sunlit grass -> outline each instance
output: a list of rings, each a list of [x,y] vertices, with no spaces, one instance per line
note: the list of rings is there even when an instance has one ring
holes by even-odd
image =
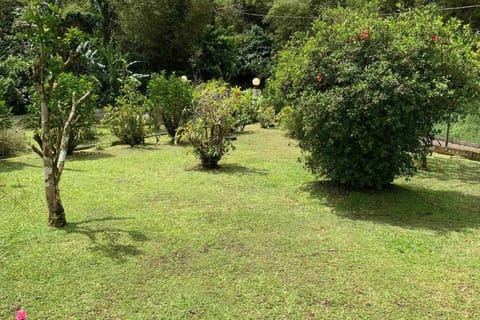
[[[237,150],[220,162],[221,169],[213,171],[201,170],[188,146],[171,146],[165,136],[158,146],[151,138],[150,144],[134,148],[121,146],[81,152],[68,159],[61,187],[69,225],[63,230],[48,229],[40,159],[32,154],[0,161],[0,319],[13,319],[15,308],[21,304],[33,319],[418,319],[458,319],[480,317],[480,269],[480,163],[437,155],[430,159],[430,171],[422,172],[410,181],[398,180],[392,188],[380,194],[343,191],[310,175],[297,160],[301,155],[294,141],[287,139],[279,130],[262,130],[252,125],[236,142]]]
[[[476,144],[480,144],[480,115],[470,115],[463,119],[462,119],[455,123],[451,124],[450,132],[449,136],[451,140],[457,140],[476,143]],[[446,125],[441,125],[437,127],[440,131],[439,136],[445,138],[446,132]]]

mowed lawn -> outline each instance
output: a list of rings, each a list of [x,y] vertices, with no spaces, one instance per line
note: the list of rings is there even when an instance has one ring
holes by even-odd
[[[480,317],[480,163],[437,155],[429,159],[430,169],[407,181],[399,179],[392,188],[381,193],[367,193],[344,191],[314,177],[297,161],[301,154],[295,143],[278,130],[264,130],[252,125],[236,142],[237,150],[221,161],[221,170],[202,171],[189,147],[171,145],[166,141],[133,148],[122,146],[82,152],[68,159],[61,187],[69,225],[63,230],[48,229],[46,207],[42,185],[43,174],[39,157],[31,154],[0,161],[0,319],[14,319],[16,307],[21,304],[32,319],[475,319]]]

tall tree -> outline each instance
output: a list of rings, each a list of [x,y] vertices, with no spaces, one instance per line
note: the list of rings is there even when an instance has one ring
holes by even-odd
[[[213,0],[125,0],[119,12],[119,20],[122,31],[121,40],[123,47],[140,57],[149,64],[152,69],[159,71],[163,69],[170,70],[188,70],[189,60],[198,49],[207,27],[212,20]]]
[[[53,95],[58,86],[57,78],[69,68],[75,59],[79,50],[70,50],[65,54],[63,49],[66,43],[79,31],[74,29],[63,30],[60,7],[53,2],[47,2],[39,0],[31,0],[22,12],[19,24],[23,24],[26,40],[30,42],[33,57],[32,72],[32,80],[35,90],[38,95],[41,109],[41,150],[34,147],[34,151],[42,157],[44,172],[44,184],[49,215],[48,220],[49,226],[62,227],[66,225],[65,211],[60,197],[59,182],[64,169],[72,124],[77,116],[77,111],[90,97],[93,91],[81,92],[73,92],[68,106],[69,110],[68,116],[63,124],[60,135],[55,135],[52,128],[50,103]]]

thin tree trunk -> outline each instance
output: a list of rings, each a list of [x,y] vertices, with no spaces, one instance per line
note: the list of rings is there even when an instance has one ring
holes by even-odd
[[[446,149],[447,148],[449,143],[450,133],[451,121],[450,117],[447,124],[446,134],[445,145]]]
[[[50,188],[47,192],[47,202],[49,213],[48,221],[48,225],[54,227],[59,228],[63,227],[67,224],[66,217],[62,202],[60,196],[58,181],[56,181],[54,188]]]

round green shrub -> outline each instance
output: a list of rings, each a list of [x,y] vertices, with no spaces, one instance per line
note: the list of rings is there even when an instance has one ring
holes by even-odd
[[[435,124],[453,112],[464,110],[478,101],[479,55],[474,51],[476,40],[468,28],[453,20],[445,22],[430,8],[382,18],[378,14],[361,15],[354,11],[345,9],[328,10],[321,19],[315,21],[311,37],[294,40],[290,46],[279,54],[279,60],[269,92],[275,92],[275,99],[293,107],[289,126],[305,152],[306,165],[315,173],[326,176],[335,182],[352,188],[382,188],[399,176],[411,176],[416,172],[415,160],[426,156],[431,145]]]

